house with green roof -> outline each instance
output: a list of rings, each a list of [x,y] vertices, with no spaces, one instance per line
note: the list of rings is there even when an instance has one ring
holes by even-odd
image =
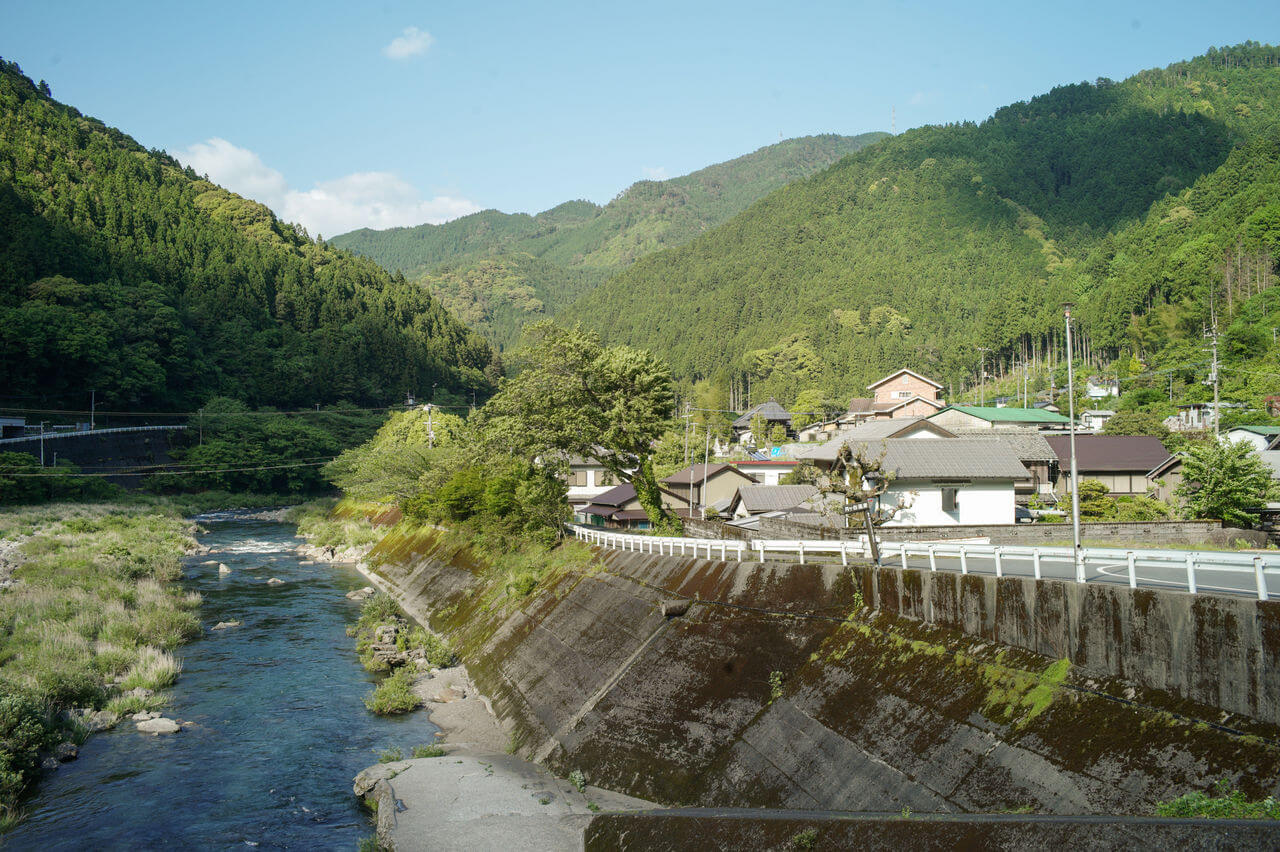
[[[1228,430],[1225,436],[1228,441],[1235,442],[1248,442],[1259,452],[1266,451],[1280,433],[1280,426],[1254,425],[1237,425]]]
[[[951,405],[928,417],[928,421],[947,429],[996,429],[1007,428],[1044,429],[1064,427],[1071,423],[1068,417],[1043,409],[1027,408]]]

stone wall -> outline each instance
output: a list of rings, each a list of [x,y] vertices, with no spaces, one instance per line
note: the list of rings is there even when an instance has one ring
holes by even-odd
[[[407,606],[452,640],[521,754],[543,761],[562,774],[580,768],[590,782],[668,804],[881,811],[974,812],[1030,807],[1045,813],[1150,813],[1155,803],[1228,777],[1253,797],[1280,792],[1280,758],[1275,721],[1280,664],[1280,604],[1056,582],[916,572],[886,567],[741,563],[603,550],[590,570],[559,572],[526,599],[508,600],[468,551],[429,542],[375,568]],[[682,601],[679,616],[663,616],[668,601]]]

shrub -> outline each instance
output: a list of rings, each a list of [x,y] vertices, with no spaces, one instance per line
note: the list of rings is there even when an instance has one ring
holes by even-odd
[[[51,726],[47,717],[40,706],[28,697],[6,690],[0,694],[0,796],[6,804],[15,802],[38,768],[39,751],[47,745]]]
[[[379,753],[378,763],[387,763],[399,761],[403,759],[402,750],[398,747],[391,747]]]
[[[413,693],[411,676],[407,670],[402,668],[385,678],[379,686],[365,697],[364,701],[366,708],[377,715],[395,715],[408,712],[418,707],[422,701]]]
[[[431,758],[440,757],[445,754],[445,749],[438,745],[419,745],[412,748],[412,758]]]
[[[1218,796],[1214,797],[1201,792],[1190,793],[1172,801],[1158,803],[1156,810],[1158,815],[1165,817],[1184,818],[1259,819],[1280,819],[1280,802],[1269,796],[1261,801],[1248,801],[1243,792],[1233,788],[1228,779],[1222,779],[1214,786]]]
[[[170,654],[154,647],[146,646],[138,650],[137,659],[126,675],[120,686],[121,690],[126,691],[140,687],[156,691],[172,686],[176,681],[182,667],[180,662]]]

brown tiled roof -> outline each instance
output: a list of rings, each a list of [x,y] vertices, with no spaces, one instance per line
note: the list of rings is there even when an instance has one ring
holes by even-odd
[[[1077,466],[1081,471],[1134,472],[1145,474],[1169,458],[1169,453],[1158,438],[1148,436],[1076,435]],[[1070,461],[1070,437],[1063,435],[1053,435],[1044,437],[1056,454],[1064,471],[1068,469]]]

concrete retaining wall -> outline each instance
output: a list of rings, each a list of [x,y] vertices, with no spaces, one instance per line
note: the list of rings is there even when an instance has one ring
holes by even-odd
[[[929,575],[889,568],[739,563],[601,550],[595,568],[549,577],[531,597],[512,603],[467,552],[432,544],[375,570],[439,631],[449,636],[521,752],[565,773],[580,768],[590,782],[668,804],[921,812],[997,811],[1030,806],[1045,813],[1150,813],[1155,804],[1228,776],[1254,797],[1280,791],[1280,728],[1195,704],[1172,691],[1180,688],[1274,714],[1280,626],[1275,607],[1255,602],[1047,582],[1039,590],[1015,579]],[[1107,671],[1170,685],[1164,690],[1100,676]],[[662,602],[687,601],[686,614],[666,619]],[[1060,656],[1080,661],[1070,674],[1050,664]],[[1257,736],[1243,737],[1213,726],[1222,722]]]

